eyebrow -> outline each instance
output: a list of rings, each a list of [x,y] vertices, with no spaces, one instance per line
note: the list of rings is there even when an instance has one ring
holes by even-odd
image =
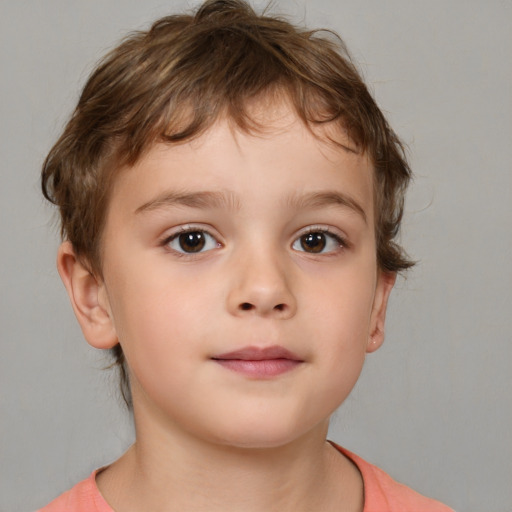
[[[306,209],[319,208],[331,206],[341,206],[350,209],[356,213],[367,223],[367,216],[365,211],[358,201],[346,194],[340,192],[326,191],[321,191],[300,195],[292,195],[289,199],[289,204],[297,209]]]
[[[170,207],[183,206],[202,209],[226,207],[235,211],[240,209],[240,203],[235,194],[227,191],[221,192],[208,191],[188,192],[175,192],[171,191],[162,194],[138,207],[135,211],[136,214]],[[288,204],[297,210],[319,208],[333,206],[341,206],[350,209],[359,215],[367,224],[367,218],[366,213],[360,204],[354,199],[348,195],[340,192],[326,191],[320,191],[302,195],[292,194],[288,199]]]
[[[135,210],[136,215],[143,212],[156,210],[169,207],[183,206],[202,209],[226,207],[233,210],[239,209],[240,205],[234,194],[226,192],[200,191],[196,192],[166,192],[147,202],[142,205]]]

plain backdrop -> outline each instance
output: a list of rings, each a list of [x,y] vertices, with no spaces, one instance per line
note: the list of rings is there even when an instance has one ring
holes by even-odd
[[[296,22],[335,29],[343,36],[391,123],[409,147],[410,158],[416,177],[408,198],[402,241],[419,264],[406,280],[400,279],[392,296],[385,346],[370,356],[355,391],[333,418],[331,438],[386,470],[397,479],[456,508],[460,512],[506,512],[512,510],[512,193],[512,2],[508,0],[388,0],[285,0],[276,2],[275,11],[289,14]],[[0,339],[0,511],[33,511],[87,475],[94,468],[116,459],[130,443],[133,435],[129,417],[120,405],[115,379],[105,369],[107,361],[84,342],[55,269],[55,255],[59,240],[53,210],[43,202],[39,190],[40,163],[58,136],[94,63],[129,30],[146,27],[156,17],[196,5],[196,2],[149,0],[0,0],[0,142],[1,174],[0,197]]]

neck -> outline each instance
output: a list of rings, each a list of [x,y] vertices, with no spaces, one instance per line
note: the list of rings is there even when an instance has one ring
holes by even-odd
[[[205,441],[186,433],[174,431],[171,436],[169,427],[160,428],[156,425],[142,425],[136,421],[137,441],[122,458],[98,475],[97,481],[100,491],[111,506],[118,512],[136,512],[147,510],[166,512],[193,510],[214,512],[218,511],[271,512],[324,510],[362,510],[362,483],[357,468],[325,441],[327,422],[297,440],[275,447],[265,448],[243,448]]]

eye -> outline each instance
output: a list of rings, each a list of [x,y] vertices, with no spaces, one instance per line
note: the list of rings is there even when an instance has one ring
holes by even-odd
[[[292,248],[298,251],[316,254],[333,252],[345,246],[346,245],[343,239],[339,236],[326,230],[313,230],[304,234],[294,241]]]
[[[193,254],[208,251],[216,248],[220,246],[219,242],[211,235],[203,230],[192,229],[188,230],[185,230],[173,235],[165,240],[165,245],[177,252],[187,254]]]

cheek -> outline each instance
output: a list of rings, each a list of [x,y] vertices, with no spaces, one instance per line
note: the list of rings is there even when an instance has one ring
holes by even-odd
[[[310,289],[316,288],[315,294],[303,294],[307,299],[306,311],[312,311],[310,323],[320,331],[325,330],[329,339],[335,338],[343,345],[357,344],[357,340],[365,340],[368,335],[375,291],[375,285],[374,270],[365,266],[359,272],[353,268],[341,269],[337,272],[327,276],[318,283],[311,283]]]
[[[352,305],[338,302],[339,309],[330,308],[319,313],[319,322],[323,322],[326,328],[317,332],[315,336],[315,348],[312,363],[317,371],[312,374],[307,386],[312,392],[310,396],[310,402],[306,408],[312,418],[328,418],[345,401],[354,387],[361,373],[365,360],[368,335],[368,314],[363,315]]]
[[[159,396],[163,400],[171,390],[181,389],[179,396],[186,400],[186,390],[190,387],[183,384],[189,382],[192,371],[199,358],[206,357],[201,349],[200,340],[197,331],[197,323],[196,305],[189,300],[183,300],[179,293],[174,293],[161,285],[152,286],[147,282],[133,290],[125,288],[125,296],[131,296],[132,300],[121,300],[115,309],[116,328],[132,377],[132,383],[136,381],[143,392],[159,403]],[[178,395],[174,395],[175,401]]]
[[[176,299],[162,283],[158,283],[150,273],[137,273],[135,269],[124,266],[119,262],[115,272],[110,272],[107,286],[112,315],[115,328],[119,341],[127,358],[132,351],[137,350],[138,345],[148,346],[158,341],[157,333],[165,328],[170,335],[175,322],[171,314]],[[125,276],[131,276],[127,280]],[[161,332],[160,337],[165,333]]]
[[[171,287],[167,287],[158,282],[153,285],[146,281],[137,286],[136,282],[122,291],[123,295],[113,308],[116,329],[122,345],[132,346],[158,353],[159,351],[172,348],[179,351],[184,345],[182,338],[187,337],[188,347],[197,327],[198,309],[199,305],[194,295],[188,296]]]
[[[199,360],[208,358],[211,345],[207,342],[216,326],[211,324],[219,317],[218,305],[222,303],[217,291],[219,287],[190,275],[186,271],[170,273],[165,265],[159,267],[156,263],[142,265],[140,257],[131,267],[124,262],[119,262],[117,274],[111,273],[112,307],[116,331],[131,371],[148,391],[159,384],[166,388],[176,385],[180,387],[189,380],[194,365]],[[123,278],[127,275],[131,276],[129,280]]]
[[[322,320],[328,327],[325,331],[323,336],[318,336],[315,349],[317,357],[324,371],[327,385],[332,389],[339,389],[343,394],[346,390],[350,391],[360,373],[365,360],[368,337],[368,332],[369,315],[363,315],[353,308],[348,306],[345,310],[341,309],[325,312]]]
[[[343,389],[352,387],[360,373],[365,359],[367,343],[369,338],[371,314],[373,305],[374,291],[374,283],[371,271],[355,272],[346,272],[340,271],[336,276],[318,290],[317,302],[310,301],[310,309],[312,313],[306,324],[313,326],[309,336],[314,342],[314,355],[323,369],[327,385],[333,390],[337,388],[344,393]]]

